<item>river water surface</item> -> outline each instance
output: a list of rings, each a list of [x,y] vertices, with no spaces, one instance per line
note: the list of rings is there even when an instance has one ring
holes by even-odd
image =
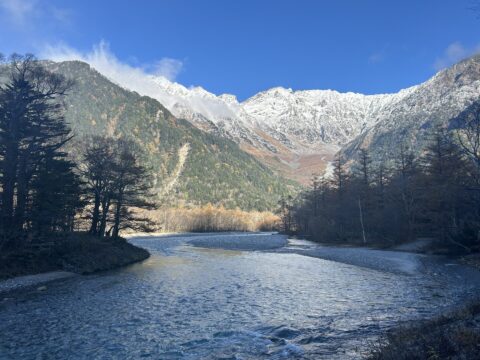
[[[284,238],[279,235],[204,234],[141,238],[130,240],[137,245],[147,248],[152,254],[149,260],[120,270],[95,275],[78,277],[51,284],[46,291],[10,295],[11,299],[0,302],[0,359],[129,359],[145,358],[160,359],[339,359],[360,358],[375,339],[387,329],[405,320],[428,317],[475,294],[478,290],[478,273],[448,261],[436,258],[399,254],[416,266],[407,272],[365,268],[303,255],[318,246],[307,242],[291,241],[283,247]],[[209,244],[241,244],[243,240],[249,242],[248,250],[229,250],[208,248]],[[254,242],[274,244],[252,252]]]

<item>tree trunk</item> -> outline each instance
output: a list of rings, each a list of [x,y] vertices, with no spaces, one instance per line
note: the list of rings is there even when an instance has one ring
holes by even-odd
[[[17,184],[16,205],[14,213],[14,231],[20,232],[23,228],[25,221],[25,216],[28,196],[29,190],[28,191],[29,176],[27,172],[27,159],[25,153],[20,160],[19,168],[17,178]]]
[[[116,205],[115,213],[113,230],[112,232],[112,236],[114,239],[118,238],[120,225],[120,218],[122,203],[122,197],[120,194],[118,201]]]
[[[360,221],[362,232],[363,244],[366,244],[366,236],[364,226],[363,212],[362,211],[361,201],[362,200],[358,199],[359,213],[360,217]]]
[[[102,214],[100,222],[100,226],[98,232],[98,236],[102,238],[105,234],[105,233],[107,222],[108,213],[110,205],[110,200],[106,195],[106,197],[102,203]]]
[[[89,233],[93,235],[97,235],[98,229],[98,225],[100,214],[100,196],[97,191],[96,193],[95,191],[94,201],[94,205],[92,213],[92,217],[91,226],[89,232]]]
[[[2,196],[2,206],[1,210],[2,214],[2,224],[4,231],[11,232],[13,228],[14,201],[15,187],[17,176],[18,148],[18,144],[13,142],[7,147],[3,161],[4,165],[3,173]]]

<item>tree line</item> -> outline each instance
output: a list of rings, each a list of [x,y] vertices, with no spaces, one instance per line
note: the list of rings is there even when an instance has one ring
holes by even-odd
[[[7,245],[12,246],[48,239],[51,234],[66,233],[80,229],[88,223],[88,233],[100,237],[108,236],[116,238],[121,230],[128,227],[145,229],[150,221],[132,214],[130,207],[152,208],[155,204],[146,200],[149,196],[150,173],[141,163],[141,151],[131,140],[96,136],[75,140],[71,130],[64,117],[65,110],[63,100],[75,85],[74,81],[48,71],[33,55],[13,55],[7,59],[0,55],[0,247]],[[67,152],[67,148],[74,146],[74,141],[76,145],[74,151]]]
[[[333,162],[332,175],[323,177],[313,176],[311,188],[294,198],[284,199],[280,204],[280,214],[284,231],[302,234],[318,241],[383,245],[388,246],[420,238],[430,238],[436,240],[436,245],[446,251],[465,251],[478,250],[480,237],[480,103],[475,103],[449,123],[449,128],[436,128],[430,138],[428,147],[417,155],[404,143],[399,144],[396,155],[393,159],[375,160],[367,149],[359,149],[356,161],[347,163],[342,155],[338,153]]]

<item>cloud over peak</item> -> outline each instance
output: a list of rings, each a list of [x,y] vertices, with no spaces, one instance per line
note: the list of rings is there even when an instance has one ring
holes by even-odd
[[[442,55],[436,59],[433,66],[436,71],[441,70],[462,60],[480,52],[480,43],[473,47],[468,47],[464,46],[461,42],[457,41],[452,43],[447,47]]]
[[[139,78],[151,75],[163,77],[171,81],[174,81],[183,68],[183,61],[171,58],[163,58],[151,64],[135,67],[119,60],[111,50],[109,44],[102,40],[98,44],[94,45],[90,51],[82,52],[64,44],[50,45],[45,46],[40,55],[41,58],[49,59],[55,61],[65,61],[78,60],[86,62],[106,76],[122,84],[125,77],[130,78],[132,77]]]

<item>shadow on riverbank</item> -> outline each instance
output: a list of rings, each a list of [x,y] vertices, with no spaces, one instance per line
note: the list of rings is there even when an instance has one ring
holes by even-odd
[[[76,233],[55,239],[47,246],[37,247],[25,246],[20,249],[11,249],[3,252],[0,256],[0,280],[20,276],[56,271],[65,271],[80,274],[86,274],[113,269],[147,259],[150,255],[146,250],[135,246],[122,239],[97,238],[84,233]]]
[[[407,324],[389,332],[382,341],[375,345],[371,355],[366,359],[375,360],[398,360],[431,359],[478,359],[480,352],[480,301],[477,300],[455,311],[447,313],[433,319],[416,323]]]

